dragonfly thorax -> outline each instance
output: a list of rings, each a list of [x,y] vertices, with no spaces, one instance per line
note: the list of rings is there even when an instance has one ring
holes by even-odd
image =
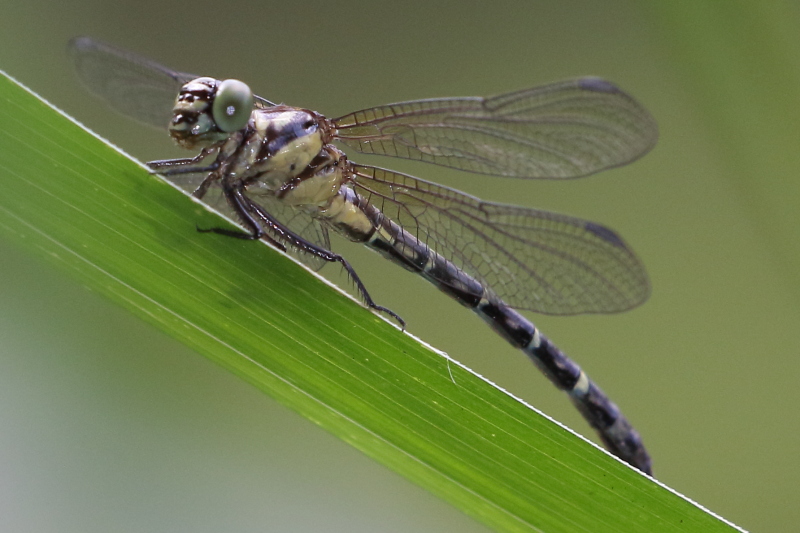
[[[248,176],[242,175],[246,182],[259,181],[274,189],[287,188],[313,175],[319,170],[335,161],[324,144],[319,125],[318,115],[307,110],[285,106],[278,106],[270,108],[254,110],[250,123],[252,128],[248,130],[241,142],[237,157],[249,167]]]

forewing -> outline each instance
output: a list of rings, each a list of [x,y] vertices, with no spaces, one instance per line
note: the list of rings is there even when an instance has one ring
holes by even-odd
[[[361,152],[417,160],[477,173],[520,178],[571,178],[583,176],[635,160],[653,147],[658,135],[655,120],[637,101],[611,83],[597,78],[581,78],[486,98],[455,98],[422,100],[385,105],[352,113],[334,120],[337,138],[347,146]]]
[[[198,76],[173,70],[133,53],[87,37],[79,37],[70,41],[68,49],[79,78],[90,92],[103,99],[115,110],[142,123],[166,130],[170,120],[174,103],[181,87]],[[269,107],[275,104],[256,95],[256,106],[261,107]]]
[[[167,127],[176,97],[182,85],[198,76],[174,71],[145,58],[87,37],[79,37],[70,41],[68,48],[79,77],[89,91],[108,102],[115,110],[140,122],[163,129]]]
[[[403,174],[370,166],[352,165],[356,174],[354,184],[358,192],[413,235],[470,275],[481,281],[491,292],[513,307],[549,314],[607,313],[626,310],[642,303],[649,294],[649,284],[643,265],[617,234],[608,228],[581,219],[544,211],[483,201],[455,190]]]

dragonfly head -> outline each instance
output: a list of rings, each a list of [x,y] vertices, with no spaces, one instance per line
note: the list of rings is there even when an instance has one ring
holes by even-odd
[[[243,82],[231,79],[222,81],[207,77],[200,77],[183,85],[174,105],[172,118],[169,125],[170,134],[180,146],[193,149],[207,146],[226,139],[231,133],[243,129],[247,124],[254,107],[254,97],[248,86]]]

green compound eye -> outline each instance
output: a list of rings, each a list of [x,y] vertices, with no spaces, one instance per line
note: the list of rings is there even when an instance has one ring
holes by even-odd
[[[218,128],[224,132],[229,133],[242,129],[247,123],[254,106],[254,97],[248,85],[238,80],[229,79],[221,82],[217,90],[212,109],[212,114]]]

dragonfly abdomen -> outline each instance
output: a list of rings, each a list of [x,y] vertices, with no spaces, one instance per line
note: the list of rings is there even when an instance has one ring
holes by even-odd
[[[398,224],[387,218],[378,210],[374,208],[367,210],[367,215],[371,218],[376,229],[364,244],[377,251],[390,260],[408,270],[419,274],[445,293],[466,307],[473,309],[486,297],[486,290],[483,284],[466,273],[455,264],[436,252]]]
[[[364,217],[372,221],[374,231],[370,236],[354,232],[348,235],[353,240],[359,240],[395,263],[421,276],[463,305],[471,309],[495,331],[514,347],[523,351],[556,387],[568,393],[581,414],[598,433],[602,441],[613,454],[646,473],[651,474],[651,461],[639,435],[618,408],[581,368],[543,335],[533,323],[487,290],[480,281],[461,270],[456,264],[439,254],[399,224],[385,217],[380,210],[362,201],[350,188],[343,188],[353,205],[359,206]],[[338,227],[341,232],[347,227]]]
[[[558,388],[567,392],[575,405],[586,421],[597,431],[602,441],[612,453],[646,473],[651,474],[651,460],[638,433],[621,413],[619,409],[579,366],[567,356],[544,335],[538,329],[533,323],[501,301],[484,300],[473,309],[476,313],[511,344],[524,352],[546,377]]]

